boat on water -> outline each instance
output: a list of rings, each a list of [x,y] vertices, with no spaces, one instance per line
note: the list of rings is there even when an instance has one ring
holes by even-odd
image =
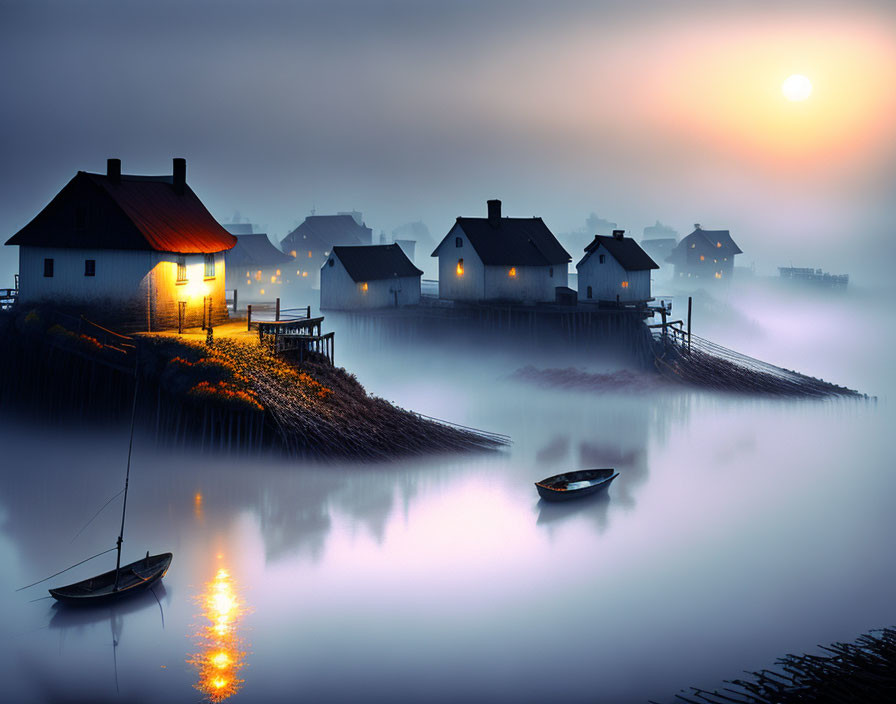
[[[133,439],[136,404],[139,382],[135,372],[135,384],[131,423],[120,532],[117,539],[117,556],[115,569],[75,583],[48,590],[54,598],[63,603],[77,605],[100,605],[116,601],[142,592],[150,588],[165,576],[173,557],[172,552],[149,556],[148,550],[144,558],[121,567],[121,551],[123,543]]]
[[[602,468],[600,469],[590,469],[568,472],[552,476],[534,483],[541,498],[547,501],[564,501],[587,496],[606,490],[609,485],[619,475],[613,468]]]

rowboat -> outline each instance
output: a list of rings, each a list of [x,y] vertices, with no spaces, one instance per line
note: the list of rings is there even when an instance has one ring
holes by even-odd
[[[594,494],[606,489],[619,474],[613,469],[605,468],[603,469],[589,469],[563,473],[547,478],[535,483],[538,492],[541,498],[547,501],[564,501]]]
[[[144,558],[124,566],[79,582],[49,590],[50,594],[56,599],[67,604],[106,604],[139,593],[151,587],[165,576],[173,557],[172,552],[149,556],[148,552]]]

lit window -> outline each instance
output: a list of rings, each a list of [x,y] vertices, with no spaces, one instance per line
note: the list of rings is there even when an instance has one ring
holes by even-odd
[[[360,284],[360,286],[362,293],[366,293],[368,290],[368,282],[364,282]]]
[[[689,246],[692,248],[695,248],[695,243],[693,243]]]
[[[721,279],[722,277],[722,273],[720,272],[716,272],[715,274],[715,278],[717,279]]]
[[[204,258],[204,276],[206,279],[215,277],[215,259],[214,254],[206,254]]]
[[[278,269],[276,271],[276,276],[281,276],[281,271],[282,270]]]
[[[721,248],[722,245],[720,241],[717,241],[717,248]]]
[[[96,268],[96,260],[90,259],[85,259],[85,271],[84,275],[90,277],[94,277]]]
[[[178,256],[176,263],[177,268],[176,275],[176,283],[183,283],[187,281],[187,277],[186,256]]]
[[[265,294],[265,290],[263,289],[264,288],[260,289],[260,295],[264,295]]]
[[[297,256],[297,251],[295,250],[291,250],[290,255],[294,258],[298,257]]]
[[[464,273],[464,262],[462,258],[458,260],[456,268],[456,273],[458,277],[462,277]]]
[[[455,243],[458,248],[463,246],[463,241],[461,237],[456,237]]]
[[[629,282],[627,281],[622,281],[621,283],[621,287],[624,288],[624,289],[629,287]]]
[[[713,263],[717,263],[719,261],[716,259],[712,260],[715,262]]]
[[[257,270],[255,276],[256,281],[261,281],[262,279],[262,272],[261,270]]]
[[[54,277],[54,259],[50,258],[44,258],[44,277]]]
[[[312,252],[310,249],[308,252],[308,258],[312,258]]]
[[[701,260],[699,261],[704,261],[705,259],[704,255],[700,255],[699,259]]]
[[[303,278],[304,278],[308,276],[308,272],[306,271],[305,271],[301,274]]]
[[[270,281],[272,284],[276,283],[276,279],[277,279],[276,275],[272,275]]]
[[[515,278],[517,274],[516,269],[515,267],[511,267],[509,271],[508,272],[508,276],[512,278]]]

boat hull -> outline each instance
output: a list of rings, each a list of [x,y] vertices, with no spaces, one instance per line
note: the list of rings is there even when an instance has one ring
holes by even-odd
[[[121,567],[118,588],[115,588],[116,574],[115,569],[97,576],[55,589],[50,589],[49,593],[60,602],[72,605],[97,605],[115,602],[148,589],[164,577],[174,556],[171,552],[149,556]]]
[[[613,469],[608,468],[604,469],[590,469],[564,473],[550,477],[535,483],[536,488],[541,498],[547,501],[558,502],[567,501],[593,495],[605,491],[618,475]],[[574,488],[565,488],[571,484],[579,484],[588,483]]]

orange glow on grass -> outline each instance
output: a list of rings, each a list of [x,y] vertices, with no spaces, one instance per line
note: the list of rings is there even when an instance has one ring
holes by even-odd
[[[207,701],[220,702],[236,693],[244,681],[237,676],[244,665],[245,654],[242,650],[237,627],[246,610],[239,598],[231,576],[226,569],[220,568],[213,579],[206,584],[203,593],[196,598],[201,606],[204,625],[197,627],[192,634],[195,641],[200,645],[201,651],[191,657],[188,662],[198,669],[199,676],[195,688],[204,694]]]

